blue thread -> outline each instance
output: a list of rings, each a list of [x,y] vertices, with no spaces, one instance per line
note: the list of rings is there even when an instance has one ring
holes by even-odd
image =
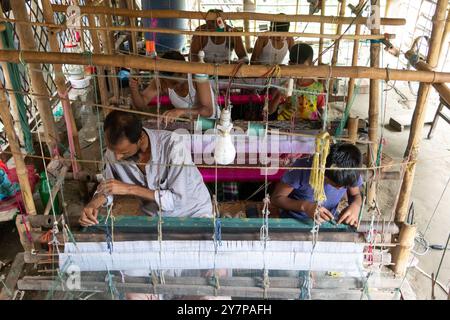
[[[109,251],[109,252],[111,255],[113,250],[113,246],[111,230],[107,224],[105,229],[106,233],[106,239],[107,247]]]
[[[221,240],[222,242],[221,235],[221,222],[220,218],[216,218],[215,225],[215,232],[214,237],[215,241],[217,241],[219,246],[221,246],[222,245]]]

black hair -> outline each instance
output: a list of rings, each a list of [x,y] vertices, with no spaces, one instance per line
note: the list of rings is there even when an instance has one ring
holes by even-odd
[[[224,11],[221,9],[211,9],[206,12],[208,13],[221,13]]]
[[[360,150],[354,145],[347,143],[339,143],[331,146],[329,154],[326,161],[326,168],[336,167],[341,168],[360,168],[362,164],[362,156]],[[351,187],[356,186],[360,175],[358,170],[347,169],[349,170],[325,170],[325,176],[335,183],[340,186]]]
[[[290,49],[290,53],[289,58],[290,58],[290,62],[296,64],[302,64],[306,61],[310,60],[312,61],[314,53],[312,47],[309,45],[305,43],[294,44]]]
[[[161,58],[166,59],[180,61],[186,61],[185,57],[178,51],[173,50],[165,52],[161,56]],[[162,71],[159,73],[164,76],[173,76],[175,73],[176,72]]]
[[[274,32],[289,32],[290,24],[290,22],[271,22],[270,30]]]
[[[104,123],[104,131],[106,136],[108,140],[112,145],[116,145],[120,140],[124,138],[128,139],[130,143],[134,144],[138,142],[139,138],[141,137],[142,131],[143,126],[141,121],[136,114],[126,112],[122,111],[114,110],[105,117]]]

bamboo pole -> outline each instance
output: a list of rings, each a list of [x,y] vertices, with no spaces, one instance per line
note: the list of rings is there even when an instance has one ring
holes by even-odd
[[[400,275],[404,275],[408,266],[408,263],[411,250],[414,246],[414,241],[416,233],[416,225],[411,225],[406,223],[401,225],[400,230],[398,241],[399,245],[395,247],[391,250],[393,264],[392,268],[395,274]]]
[[[358,117],[349,117],[347,122],[349,141],[350,139],[350,143],[355,144],[358,139],[358,135],[359,119]]]
[[[432,85],[439,94],[441,98],[445,100],[449,105],[450,103],[450,88],[444,83],[433,83]],[[433,68],[430,67],[426,62],[422,61],[416,62],[418,63],[413,63],[411,59],[415,53],[411,51],[407,51],[404,56],[409,60],[410,60],[412,66],[421,71],[428,71],[433,72]]]
[[[395,39],[395,34],[371,35],[364,34],[362,35],[356,35],[346,34],[342,35],[314,33],[288,32],[268,32],[246,31],[241,32],[235,31],[227,31],[223,32],[211,31],[195,31],[180,29],[157,28],[147,27],[117,26],[100,26],[96,27],[86,26],[81,26],[80,29],[83,30],[107,32],[113,31],[126,32],[149,32],[169,34],[179,34],[205,36],[273,36],[288,37],[318,38],[348,40],[370,40],[391,39]],[[0,18],[0,21],[11,22],[17,24],[22,24],[47,27],[63,31],[67,29],[66,25],[25,21],[14,19]]]
[[[68,108],[65,108],[65,116],[70,124],[72,134],[68,135],[68,139],[73,141],[73,145],[75,149],[75,158],[82,159],[82,153],[79,138],[78,131],[73,113],[72,107]],[[55,82],[60,99],[66,99],[66,93],[68,89],[66,85],[66,80],[63,74],[62,65],[60,64],[54,64],[53,66],[55,74]],[[46,22],[53,22],[54,16],[50,0],[41,0],[44,18]],[[48,38],[51,51],[56,52],[60,52],[59,44],[56,33],[51,30],[48,30]],[[87,184],[79,180],[79,189],[81,198],[86,200],[88,193]],[[82,168],[78,162],[74,161],[72,164],[74,173],[80,171]],[[69,106],[70,102],[68,102]]]
[[[45,139],[51,155],[58,151],[57,145],[59,138],[52,112],[50,103],[48,99],[44,99],[37,97],[36,100],[38,109],[43,125]],[[40,62],[36,62],[28,64],[31,90],[39,95],[48,95],[47,87],[42,72],[40,72],[41,68]],[[34,33],[31,26],[23,25],[17,25],[16,28],[17,34],[20,42],[21,50],[37,51],[34,37]],[[28,15],[24,1],[11,1],[10,4],[16,19],[24,21],[28,19]]]
[[[137,39],[137,33],[134,31],[132,31],[131,34],[131,40],[130,47],[131,51],[134,55],[138,54]],[[127,0],[127,8],[130,10],[134,10],[134,0]],[[136,26],[136,18],[132,17],[131,19],[130,17],[130,26],[133,28],[137,27]]]
[[[318,59],[318,63],[320,66],[323,62],[322,57],[323,59],[322,51],[323,53],[323,38],[320,38],[319,41],[319,46],[318,53],[319,57]],[[322,0],[321,5],[321,18],[323,19],[324,15],[325,16],[326,0]],[[320,34],[324,34],[324,23],[322,20],[320,23]]]
[[[81,10],[81,14],[94,15],[103,14],[119,16],[123,16],[139,18],[157,18],[190,19],[216,19],[219,14],[211,12],[199,12],[175,10],[132,10],[117,8],[111,8],[99,6],[80,6]],[[313,23],[348,24],[352,23],[353,18],[349,17],[320,16],[312,15],[292,15],[272,14],[249,12],[220,12],[220,18],[232,20],[257,20],[266,21],[289,22],[308,22]],[[381,25],[387,25],[400,26],[406,24],[406,20],[399,18],[381,18]],[[54,12],[66,13],[68,5],[53,5]],[[367,20],[364,16],[356,19],[353,23],[366,25]]]
[[[348,92],[346,108],[350,108],[353,98],[354,91],[355,87],[355,80],[354,78],[350,78],[348,85]],[[353,44],[352,59],[352,66],[354,67],[358,65],[359,49],[359,41],[355,40],[354,40]],[[361,30],[361,26],[356,24],[355,29],[355,36],[359,34]],[[359,3],[360,4],[364,2],[364,0],[360,0]]]
[[[257,0],[243,0],[243,10],[247,12],[254,12],[255,10],[255,1]],[[250,52],[252,48],[251,43],[251,35],[247,34],[246,36],[245,34],[245,45],[247,52]],[[244,32],[249,32],[250,26],[250,21],[248,20],[244,20]]]
[[[12,111],[12,115],[14,123],[14,127],[18,136],[21,145],[25,145],[25,140],[22,128],[21,129],[19,110],[18,106],[18,102],[15,93],[9,94],[9,99]],[[2,62],[1,64],[2,71],[4,75],[5,81],[5,88],[8,90],[13,90],[11,74],[10,73],[6,62]],[[5,25],[0,24],[0,32],[1,32],[6,29]],[[4,18],[4,14],[0,5],[0,18]],[[0,50],[6,49],[3,45],[2,41],[0,41]],[[3,26],[3,30],[2,29]]]
[[[109,105],[108,91],[104,75],[105,67],[93,61],[92,64],[96,66],[97,70],[97,75],[100,75],[96,78],[97,80],[99,89],[101,104],[105,105]],[[94,53],[95,53],[92,57],[92,60],[95,55],[96,54],[101,54],[100,41],[96,30],[91,30],[91,36]],[[89,26],[96,26],[95,17],[89,14],[88,19]],[[105,115],[109,112],[105,108],[103,111]],[[90,3],[93,1],[90,0],[86,3]]]
[[[111,41],[110,33],[107,30],[110,24],[106,21],[111,17],[100,14],[99,17],[100,26],[106,28],[99,34],[101,34],[104,53],[109,54],[114,54],[114,42]],[[118,82],[116,76],[115,67],[109,67],[111,76],[107,78],[110,90],[112,91],[116,101],[118,100],[119,94]],[[107,5],[105,2],[105,6]]]
[[[369,98],[369,130],[368,137],[370,142],[373,142],[368,146],[367,157],[367,166],[372,167],[376,165],[377,152],[378,148],[378,132],[379,118],[380,96],[380,83],[378,79],[370,79]],[[370,68],[379,68],[380,62],[380,43],[371,42],[370,49]],[[369,183],[366,200],[367,199],[367,206],[372,206],[376,196],[376,186],[377,182],[375,178]],[[380,29],[374,28],[370,32],[376,35],[380,34]],[[379,4],[378,0],[371,0],[371,4],[375,5]]]
[[[144,70],[152,70],[185,73],[199,73],[212,75],[227,76],[233,75],[235,70],[235,65],[221,65],[217,66],[213,64],[169,60],[158,58],[156,60],[147,57],[124,55],[114,55],[94,54],[88,57],[84,54],[70,53],[55,53],[28,51],[0,50],[0,61],[5,61],[18,63],[21,60],[27,63],[55,63],[120,67],[137,68]],[[282,77],[306,77],[312,74],[319,78],[337,77],[348,78],[362,78],[387,80],[389,75],[389,80],[410,81],[420,81],[434,83],[441,83],[450,82],[450,73],[442,72],[418,71],[381,68],[356,67],[338,66],[330,70],[329,66],[295,66],[281,66],[279,76]],[[273,72],[273,67],[261,65],[243,65],[235,76],[239,78],[258,77],[266,77],[268,73]],[[104,77],[99,77],[99,80]]]
[[[426,112],[428,95],[431,87],[429,83],[422,82],[419,87],[416,105],[413,115],[408,143],[405,152],[404,157],[410,161],[405,172],[396,209],[395,221],[400,222],[404,221],[408,211],[409,202],[414,179],[414,175],[418,156],[420,142],[422,138],[422,134]],[[438,62],[442,44],[442,38],[445,26],[445,16],[448,4],[448,0],[438,0],[433,20],[433,26],[427,59],[428,67],[435,68]]]
[[[333,67],[337,64],[338,58],[340,41],[338,37],[335,41],[332,58],[331,60],[331,64]],[[340,5],[338,14],[341,17],[345,16],[346,0],[341,0],[339,1]],[[333,88],[335,79],[333,77],[330,81],[328,91],[329,89],[330,94],[333,94]],[[338,24],[336,30],[336,35],[340,37],[342,30],[342,24]]]
[[[18,178],[23,201],[27,214],[36,215],[36,211],[31,188],[28,178],[28,172],[19,146],[17,137],[14,128],[13,123],[5,93],[3,89],[3,86],[0,81],[0,117],[4,126],[4,130],[9,143],[10,149],[13,155],[15,165]]]

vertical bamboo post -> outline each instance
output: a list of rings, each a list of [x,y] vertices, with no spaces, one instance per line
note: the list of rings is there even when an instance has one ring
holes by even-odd
[[[340,40],[336,38],[335,43],[333,50],[333,53],[331,63],[332,66],[335,66],[337,64],[339,51]],[[345,17],[346,0],[339,0],[340,5],[338,15],[341,17]],[[335,79],[331,77],[329,84],[328,92],[330,92],[330,94],[333,94],[333,88]],[[336,29],[336,35],[340,35],[342,31],[342,24],[338,23]]]
[[[446,59],[448,54],[444,54],[444,50],[446,45],[447,47],[447,53],[449,49],[448,47],[449,45],[450,19],[450,6],[447,12],[447,17],[444,32],[442,38],[442,45],[440,51],[441,49],[438,65],[438,70],[442,70]]]
[[[115,48],[114,36],[113,32],[107,31],[102,31],[101,34],[102,35],[103,49],[107,49],[105,51],[106,54],[114,54]],[[119,95],[119,91],[118,80],[116,76],[116,71],[115,67],[110,67],[110,77],[108,77],[108,82],[110,85],[110,90],[112,90],[115,100],[118,101]],[[99,15],[99,19],[101,27],[108,27],[113,25],[112,15]],[[104,6],[112,5],[110,0],[105,1],[104,2]]]
[[[392,269],[396,275],[404,275],[408,266],[408,263],[411,250],[414,245],[414,241],[416,233],[416,225],[414,225],[403,223],[401,226],[398,241],[398,245],[391,250],[393,264]]]
[[[20,118],[18,104],[15,93],[13,91],[12,79],[6,62],[1,62],[0,66],[1,66],[4,75],[5,81],[5,89],[9,90],[9,99],[12,109],[12,115],[14,123],[14,127],[19,140],[21,145],[24,145],[25,140],[22,129],[20,123]],[[0,7],[0,17],[5,19],[1,6]],[[6,49],[3,45],[2,41],[0,41],[0,49]]]
[[[379,119],[380,93],[380,81],[371,79],[370,81],[369,98],[369,141],[372,143],[368,145],[367,158],[367,164],[369,168],[375,166],[376,162],[378,146],[378,131]],[[380,42],[371,41],[370,50],[370,67],[378,68],[380,64]],[[367,197],[367,205],[372,207],[376,194],[376,180],[374,179],[368,182],[369,185]],[[372,27],[371,34],[376,35],[380,35],[380,29]],[[372,6],[379,5],[379,0],[371,0]]]
[[[72,135],[67,136],[69,140],[72,140],[75,148],[75,158],[82,159],[82,155],[77,128],[72,108],[65,108],[65,116],[70,123],[72,130]],[[54,64],[55,80],[56,85],[60,99],[66,99],[67,87],[61,64]],[[44,18],[46,23],[54,23],[54,14],[50,0],[41,0]],[[60,49],[56,33],[50,29],[47,34],[51,51],[59,53]],[[86,199],[88,194],[87,183],[79,181],[80,194],[83,199]],[[73,171],[77,172],[81,170],[81,166],[76,160],[73,164]]]
[[[319,48],[318,52],[319,56],[318,59],[318,63],[319,65],[323,63],[323,57],[321,53],[322,53],[323,49],[323,44],[324,40],[325,39],[321,38],[319,40]],[[326,0],[322,0],[321,5],[321,16],[325,16],[325,14]],[[324,34],[324,23],[322,22],[320,22],[320,34]]]
[[[35,98],[37,103],[38,110],[43,124],[45,139],[51,155],[53,155],[56,150],[57,153],[57,144],[59,140],[58,133],[56,128],[50,103],[48,96],[49,95],[40,64],[36,63],[30,63],[28,66],[31,90],[36,94]],[[34,37],[34,33],[30,24],[17,24],[16,29],[22,50],[37,51]],[[29,21],[29,19],[25,3],[24,1],[12,1],[10,2],[14,15],[15,19],[23,21]]]
[[[346,108],[349,108],[352,102],[355,86],[355,79],[351,77],[348,83],[348,92]],[[359,46],[359,42],[358,40],[354,40],[353,44],[352,59],[352,67],[357,66],[358,64]],[[355,24],[355,35],[360,35],[361,25],[357,24],[356,26]],[[364,2],[364,0],[360,0],[359,3],[360,4]]]
[[[358,139],[358,132],[359,118],[357,117],[349,117],[347,122],[348,134],[350,141],[350,143],[355,144]]]
[[[97,66],[97,78],[100,96],[101,104],[104,105],[109,105],[108,92],[107,86],[106,84],[106,80],[104,76],[104,72],[105,68],[101,66]],[[90,30],[92,42],[94,53],[99,54],[101,53],[100,43],[98,35],[97,30]],[[94,15],[88,15],[88,22],[90,27],[96,27],[96,23]],[[88,5],[92,3],[92,0],[86,0],[86,4]],[[107,109],[102,109],[105,115],[108,113]]]
[[[137,35],[135,31],[131,32],[131,39],[130,48],[134,55],[137,55],[138,51],[137,40]],[[134,10],[134,0],[127,0],[127,8],[130,10]],[[132,17],[134,18],[130,18],[130,25],[133,27],[137,26],[136,25],[136,18]]]
[[[4,126],[4,130],[13,156],[22,196],[25,208],[27,214],[34,215],[36,214],[36,210],[33,198],[31,187],[28,178],[28,172],[18,142],[8,104],[3,86],[0,81],[0,117]]]
[[[243,8],[244,12],[254,12],[255,10],[255,1],[257,0],[243,0]],[[247,52],[250,52],[251,48],[251,37],[248,35],[246,35],[245,38],[245,45]],[[250,31],[250,21],[246,19],[245,21],[244,19],[244,31]]]
[[[431,87],[431,83],[420,83],[416,104],[412,120],[410,134],[404,156],[408,162],[402,184],[396,209],[395,221],[400,222],[404,221],[408,211],[408,206],[412,189],[416,164],[418,156],[420,142],[422,138],[422,134],[426,112],[428,95]],[[435,68],[438,62],[442,43],[442,38],[445,26],[445,16],[448,4],[448,0],[438,0],[433,20],[433,25],[428,53],[427,62],[430,67]]]

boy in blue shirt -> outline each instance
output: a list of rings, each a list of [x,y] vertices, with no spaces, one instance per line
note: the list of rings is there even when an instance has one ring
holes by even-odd
[[[347,169],[349,170],[325,170],[325,176],[324,187],[326,199],[318,208],[320,215],[318,222],[321,223],[326,221],[337,220],[338,223],[344,223],[349,225],[356,226],[358,222],[358,218],[362,202],[360,188],[363,182],[358,170]],[[313,196],[314,192],[309,182],[311,169],[294,169],[286,172],[276,187],[271,197],[272,203],[282,209],[282,217],[305,218],[314,218],[317,205],[314,200]],[[326,168],[360,168],[362,164],[362,157],[361,153],[357,147],[351,144],[336,144],[331,146],[329,154],[326,161]],[[310,168],[312,164],[312,157],[299,159],[294,163],[294,167]],[[336,210],[345,193],[347,193],[349,205],[340,213]]]

